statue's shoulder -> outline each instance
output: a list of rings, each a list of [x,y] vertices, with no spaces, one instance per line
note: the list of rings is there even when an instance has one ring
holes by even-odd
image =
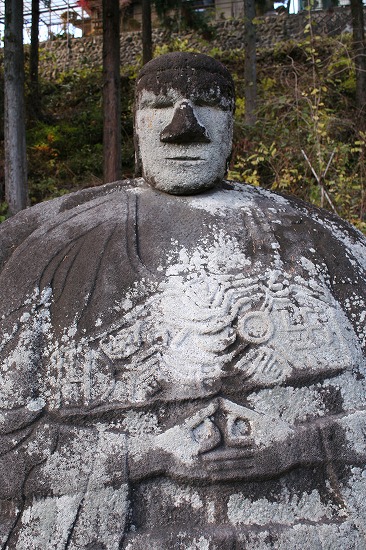
[[[36,238],[55,229],[75,225],[85,225],[91,227],[99,223],[100,219],[105,219],[109,211],[111,218],[116,207],[123,211],[126,203],[124,199],[127,190],[137,188],[142,184],[140,179],[127,179],[99,186],[83,189],[52,200],[43,202],[22,211],[0,224],[0,266],[4,263],[9,255],[21,244],[32,236]]]
[[[277,233],[285,232],[288,240],[315,240],[324,239],[328,246],[337,244],[343,248],[356,255],[366,270],[366,237],[361,232],[348,222],[332,212],[315,206],[294,196],[249,185],[231,181],[226,181],[225,186],[230,195],[230,191],[241,197],[241,201],[250,212],[268,223],[271,228],[277,227]],[[231,203],[238,203],[237,199],[229,199]]]

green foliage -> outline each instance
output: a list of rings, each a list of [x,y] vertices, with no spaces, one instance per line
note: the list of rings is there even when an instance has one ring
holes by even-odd
[[[102,70],[83,68],[77,71],[64,72],[54,83],[45,81],[41,83],[42,110],[43,114],[40,120],[30,121],[27,132],[29,189],[30,199],[32,204],[87,186],[101,184],[103,172],[103,149],[102,88]],[[121,76],[122,94],[121,114],[123,145],[123,166],[126,176],[132,174],[134,161],[132,108],[133,96],[133,87],[129,76]]]
[[[350,58],[350,44],[347,39],[321,38],[313,35],[311,23],[303,43],[286,42],[270,50],[260,52],[258,65],[259,93],[258,122],[254,128],[245,127],[242,98],[244,94],[240,78],[237,78],[238,92],[233,154],[228,177],[297,196],[320,206],[333,210],[356,225],[360,229],[366,232],[366,203],[365,186],[366,166],[365,162],[366,146],[364,121],[357,117],[355,107],[355,89],[354,68]],[[320,186],[315,175],[320,179]]]
[[[45,80],[40,81],[40,91],[41,101],[39,118],[31,117],[27,123],[27,144],[29,192],[31,204],[56,197],[77,189],[102,183],[103,167],[102,73],[101,69],[90,69],[85,67],[78,70],[64,72],[53,82]],[[134,161],[133,128],[133,87],[136,67],[125,68],[125,73],[121,78],[121,116],[123,145],[122,150],[122,161],[125,178],[133,175]],[[0,222],[5,219],[7,207],[4,201],[4,187],[0,180]],[[30,89],[26,87],[26,100],[28,113],[32,112],[32,97]],[[0,73],[0,104],[3,96],[3,80]],[[0,159],[3,155],[3,142],[0,141]],[[0,177],[3,170],[0,161]]]
[[[192,52],[196,53],[200,50],[189,45],[189,40],[187,39],[174,38],[173,40],[168,43],[161,46],[157,46],[154,51],[154,58],[164,54],[171,52],[178,52],[176,51],[185,52]]]
[[[273,48],[258,52],[258,84],[259,100],[256,126],[248,128],[244,123],[245,110],[243,74],[244,50],[225,51],[219,48],[211,48],[210,54],[224,63],[233,74],[237,92],[233,150],[229,176],[234,179],[293,195],[329,209],[334,207],[340,215],[366,233],[366,133],[364,120],[357,116],[355,105],[355,75],[351,52],[351,37],[346,35],[339,38],[320,38],[313,33],[313,26],[310,21],[303,42],[288,41],[278,44]],[[30,193],[32,204],[86,186],[101,184],[102,178],[102,71],[85,67],[77,71],[65,72],[55,82],[41,81],[41,120],[29,120],[27,134]],[[122,87],[122,144],[124,177],[132,176],[134,159],[133,134],[133,88],[139,65],[123,66]],[[155,55],[173,51],[194,51],[187,39],[175,39],[155,51]],[[7,207],[4,201],[3,188],[0,184],[0,222],[6,217]],[[319,178],[327,171],[321,181],[331,202],[329,202],[314,176],[313,169]],[[2,101],[2,85],[0,77],[0,104]],[[209,43],[201,42],[209,51]]]
[[[63,73],[54,83],[41,82],[42,114],[41,120],[30,121],[27,132],[29,189],[31,204],[58,196],[88,184],[87,180],[100,179],[102,172],[101,146],[102,140],[101,83],[101,71],[83,70]]]
[[[0,223],[6,220],[8,216],[8,206],[6,202],[5,201],[0,203]]]

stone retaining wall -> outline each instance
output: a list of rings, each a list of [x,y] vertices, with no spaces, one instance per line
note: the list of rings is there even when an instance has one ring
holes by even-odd
[[[93,67],[100,67],[102,63],[102,36],[97,36],[66,40],[55,40],[42,43],[40,47],[40,73],[43,77],[54,78],[62,71],[84,66]],[[188,40],[189,45],[204,53],[209,53],[214,48],[225,50],[243,49],[244,43],[243,20],[226,20],[215,23],[215,37],[210,41],[204,41],[195,33],[168,34],[164,30],[154,29],[153,34],[153,41],[155,46],[162,46],[172,39]],[[259,47],[270,47],[276,43],[290,38],[299,39],[304,36],[304,29],[308,21],[308,16],[305,12],[297,15],[268,15],[257,20],[257,37]],[[351,30],[349,8],[338,8],[331,12],[312,12],[315,32],[322,34],[337,34]],[[133,65],[140,60],[142,55],[141,34],[138,30],[134,32],[126,32],[121,35],[121,65]]]

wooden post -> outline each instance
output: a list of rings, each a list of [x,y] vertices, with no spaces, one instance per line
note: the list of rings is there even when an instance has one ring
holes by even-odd
[[[120,17],[119,2],[116,0],[103,0],[103,110],[103,136],[104,182],[106,183],[118,180],[121,176],[121,95],[120,72]]]
[[[31,33],[30,56],[30,82],[32,101],[32,107],[35,115],[39,116],[40,106],[38,76],[39,52],[39,0],[32,0],[32,14]]]
[[[245,96],[245,123],[250,126],[255,124],[256,118],[257,89],[256,78],[256,31],[254,22],[255,14],[255,0],[244,0],[244,18],[245,40],[245,57],[244,74]]]
[[[366,48],[364,28],[364,13],[362,0],[350,0],[353,31],[353,44],[356,78],[356,100],[358,109],[363,110],[366,106]]]
[[[152,59],[152,34],[151,11],[151,5],[150,0],[142,0],[142,35],[143,57],[143,65]]]
[[[23,0],[5,0],[4,63],[4,126],[5,148],[5,192],[10,214],[12,215],[27,207],[28,192],[27,177],[24,92],[24,64],[23,41]]]

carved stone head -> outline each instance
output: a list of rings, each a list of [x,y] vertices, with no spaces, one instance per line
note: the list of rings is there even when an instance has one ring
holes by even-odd
[[[137,80],[135,104],[135,141],[138,170],[149,184],[162,191],[179,195],[198,193],[218,185],[224,177],[231,150],[235,99],[234,85],[231,75],[221,63],[208,56],[201,54],[176,52],[164,55],[149,62],[141,70]]]

